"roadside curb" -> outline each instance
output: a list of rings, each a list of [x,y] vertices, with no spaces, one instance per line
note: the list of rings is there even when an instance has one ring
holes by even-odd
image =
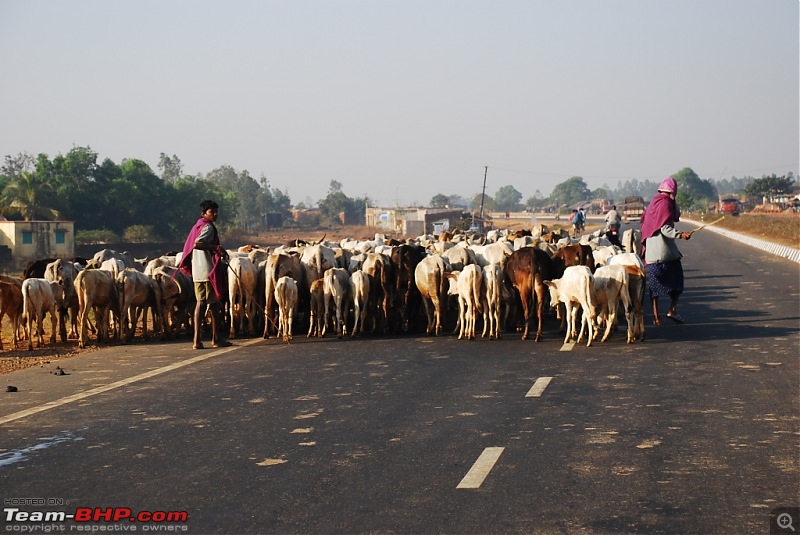
[[[739,242],[786,259],[796,263],[800,263],[800,249],[769,242],[761,239],[755,238],[721,228],[708,226],[704,229],[721,235]],[[703,222],[687,219],[682,219],[682,221],[699,226],[703,224]]]

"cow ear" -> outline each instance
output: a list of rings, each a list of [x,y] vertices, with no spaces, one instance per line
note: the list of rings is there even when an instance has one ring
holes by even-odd
[[[553,287],[555,286],[552,281],[546,280],[542,282],[547,285],[549,287]]]

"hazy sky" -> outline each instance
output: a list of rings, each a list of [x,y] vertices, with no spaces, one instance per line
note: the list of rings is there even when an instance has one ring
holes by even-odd
[[[382,205],[426,203],[437,193],[470,196],[479,192],[488,165],[487,194],[511,184],[527,198],[573,176],[582,176],[591,189],[627,179],[658,180],[686,166],[708,179],[798,172],[800,146],[798,0],[389,0],[63,1],[0,0],[0,156],[22,152],[64,154],[74,146],[90,146],[103,159],[139,158],[156,170],[160,153],[179,156],[186,173],[206,173],[223,164],[268,180],[298,203],[326,197],[331,180],[338,180],[349,197],[368,196]]]

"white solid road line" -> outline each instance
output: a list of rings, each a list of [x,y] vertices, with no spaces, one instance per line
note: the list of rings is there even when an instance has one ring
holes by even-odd
[[[505,448],[501,447],[490,447],[485,449],[456,488],[465,489],[475,489],[479,488],[501,455]]]
[[[554,377],[539,377],[535,382],[531,388],[528,392],[525,397],[540,397],[545,389],[549,384]]]
[[[0,417],[0,425],[83,399],[118,388],[149,378],[223,354],[239,347],[255,344],[263,339],[257,338],[252,340],[244,342],[240,345],[217,349],[164,367],[153,370],[122,380],[88,390],[34,407],[5,416]]]

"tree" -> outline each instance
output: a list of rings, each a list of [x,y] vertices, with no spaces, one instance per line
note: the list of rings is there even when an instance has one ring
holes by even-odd
[[[430,199],[429,204],[431,208],[445,208],[449,203],[449,199],[446,195],[439,193]]]
[[[591,199],[591,192],[585,183],[582,177],[575,176],[555,186],[550,198],[552,203],[559,207],[566,205],[568,206]]]
[[[168,183],[172,183],[183,175],[183,166],[179,158],[175,154],[171,157],[162,152],[160,155],[160,159],[158,164],[158,168],[161,172],[161,179]]]
[[[500,211],[515,211],[517,210],[522,199],[522,194],[509,184],[498,189],[494,197],[495,210]]]
[[[46,202],[47,195],[52,189],[51,184],[42,180],[36,173],[24,171],[19,174],[6,185],[2,195],[3,212],[12,213],[19,213],[25,221],[37,220],[41,217],[48,219],[55,219],[59,216],[58,211],[49,207]]]
[[[678,196],[678,205],[685,209],[704,209],[711,203],[715,202],[717,197],[717,191],[713,183],[708,180],[701,179],[692,169],[687,167],[671,175],[679,185]]]
[[[795,186],[795,179],[792,173],[790,172],[786,175],[779,177],[774,174],[757,179],[750,183],[744,188],[744,192],[749,196],[755,197],[760,200],[765,197],[769,198],[777,194],[788,193],[792,192]]]

